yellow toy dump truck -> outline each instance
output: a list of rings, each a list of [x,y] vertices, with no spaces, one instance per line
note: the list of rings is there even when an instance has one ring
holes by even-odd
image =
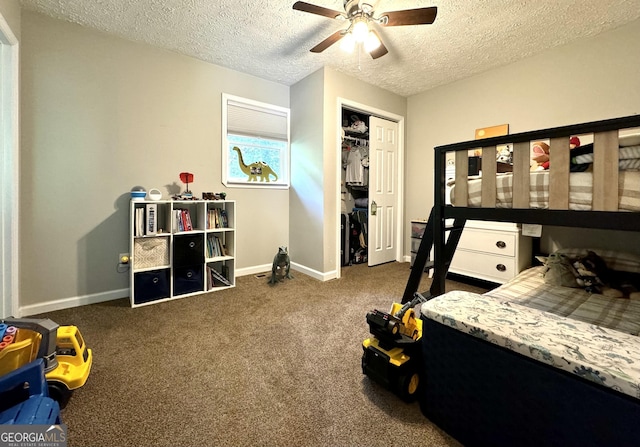
[[[45,373],[50,397],[58,401],[62,409],[66,404],[74,390],[84,385],[89,375],[93,359],[92,350],[87,347],[79,330],[76,326],[61,326],[49,319],[9,318],[0,321],[0,376],[12,371],[38,358],[43,358],[45,365]]]
[[[414,299],[404,305],[393,303],[389,313],[378,310],[374,310],[368,313],[366,317],[372,337],[365,339],[363,345],[362,370],[365,375],[389,388],[404,400],[409,402],[416,399],[420,384],[419,362],[421,346],[418,342],[422,335],[422,321],[416,317],[413,307],[427,300],[421,294],[415,293]]]

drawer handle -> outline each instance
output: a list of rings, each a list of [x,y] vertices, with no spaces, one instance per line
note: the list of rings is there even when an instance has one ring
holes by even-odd
[[[501,272],[505,272],[507,268],[506,267],[504,264],[497,264],[496,267],[497,270]]]
[[[159,282],[159,278],[158,277],[154,277],[152,281],[155,285],[156,284]]]
[[[189,279],[193,277],[193,272],[189,271],[188,273],[187,271],[187,278]]]
[[[506,243],[503,241],[498,241],[497,243],[496,241],[496,246],[501,249],[504,249],[506,247]]]
[[[194,248],[196,244],[194,243],[196,242],[192,241],[189,243],[189,247],[192,248]]]

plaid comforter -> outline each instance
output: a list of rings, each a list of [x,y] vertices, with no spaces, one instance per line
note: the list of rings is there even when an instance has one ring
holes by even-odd
[[[640,300],[619,298],[611,298],[598,294],[590,294],[579,288],[562,287],[545,284],[543,274],[545,267],[538,265],[522,272],[513,280],[485,294],[500,300],[514,303],[602,327],[612,329],[634,335],[640,335]]]
[[[570,174],[569,210],[592,210],[592,201],[593,180],[591,172],[578,172]],[[634,171],[619,172],[619,211],[640,211],[640,172]],[[548,209],[549,171],[535,171],[530,173],[530,208],[539,209]],[[497,175],[496,180],[496,208],[512,208],[513,189],[512,184],[512,173]],[[481,207],[482,178],[469,178],[468,183],[469,196],[468,203],[470,207]],[[454,180],[447,185],[454,186],[451,190],[451,200],[454,204],[455,189]]]

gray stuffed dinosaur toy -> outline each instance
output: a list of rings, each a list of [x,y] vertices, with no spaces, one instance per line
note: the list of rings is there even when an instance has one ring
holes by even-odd
[[[278,252],[275,256],[273,261],[271,277],[268,282],[270,284],[274,284],[278,282],[282,282],[284,278],[293,279],[292,275],[290,273],[290,258],[288,254],[288,250],[286,246],[282,246],[278,248]]]

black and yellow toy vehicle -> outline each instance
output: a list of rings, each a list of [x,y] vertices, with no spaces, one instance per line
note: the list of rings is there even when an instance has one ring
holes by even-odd
[[[8,373],[38,358],[43,358],[49,395],[58,402],[61,408],[65,407],[75,389],[82,387],[87,380],[91,369],[93,357],[92,351],[85,343],[79,329],[75,326],[61,326],[49,319],[7,318],[0,321],[0,326],[12,326],[17,329],[12,341],[0,350],[0,375]]]
[[[413,307],[427,300],[417,292],[414,299],[404,305],[394,302],[389,313],[378,310],[374,310],[368,313],[366,318],[373,336],[364,340],[363,345],[362,369],[364,374],[383,385],[394,392],[404,400],[410,402],[416,398],[420,385],[419,360],[421,349],[419,341],[422,334],[422,321],[416,318]]]

